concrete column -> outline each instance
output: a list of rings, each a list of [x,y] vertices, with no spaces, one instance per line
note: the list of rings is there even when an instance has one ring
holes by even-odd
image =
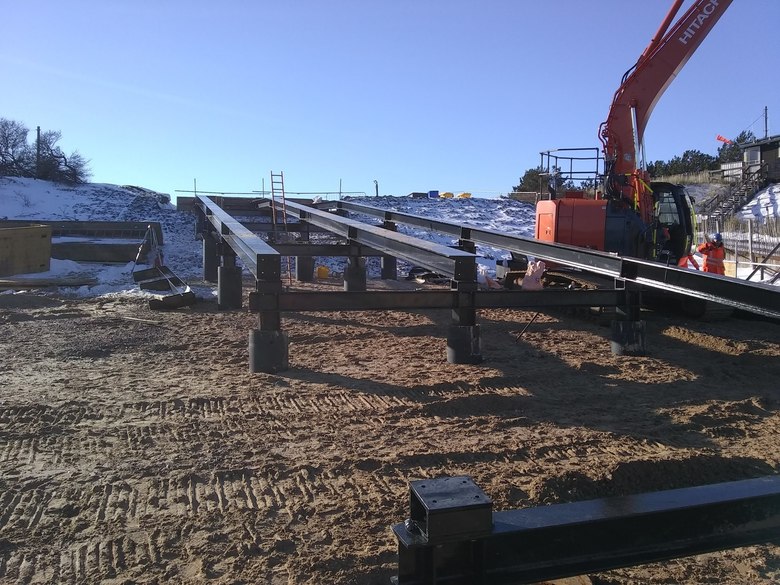
[[[449,327],[446,352],[448,363],[457,364],[477,364],[482,362],[480,329],[480,325],[466,326],[456,326],[454,325]]]
[[[249,338],[249,368],[251,373],[272,373],[287,370],[289,366],[288,354],[289,350],[289,340],[286,332],[275,330],[255,330],[250,331]]]
[[[274,295],[277,299],[274,305],[278,307],[278,297],[282,292],[282,283],[278,280],[273,281],[256,281],[256,292],[250,294],[250,310],[258,310],[257,328],[249,332],[249,368],[251,373],[271,373],[288,370],[289,343],[288,335],[281,330],[281,316],[279,311],[275,309],[260,310],[255,304],[253,308],[253,296],[257,293],[265,296]]]
[[[386,280],[398,280],[397,258],[390,256],[383,256],[380,258],[381,274],[381,279]]]
[[[310,256],[306,257],[298,256],[295,259],[295,278],[300,282],[312,282],[314,278],[315,258]],[[308,231],[302,231],[297,241],[308,243],[310,239]]]
[[[297,256],[295,259],[295,279],[301,282],[309,282],[313,281],[314,275],[314,269],[315,261],[314,257],[309,256],[305,257],[301,256]]]
[[[623,304],[616,307],[616,319],[611,322],[611,330],[610,345],[612,354],[617,356],[624,355],[641,356],[646,355],[646,322],[639,319],[641,311],[641,296],[639,290],[635,290],[629,285],[625,293],[625,300]]]
[[[365,258],[361,257],[351,256],[347,258],[347,265],[344,272],[344,291],[348,292],[353,291],[363,292],[367,290],[366,267]]]
[[[623,355],[638,356],[646,355],[646,325],[645,321],[629,321],[613,320],[611,323],[611,331],[610,346],[613,355],[619,356]]]

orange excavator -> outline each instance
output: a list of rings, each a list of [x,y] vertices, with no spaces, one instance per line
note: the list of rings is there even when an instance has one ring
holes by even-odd
[[[607,119],[599,128],[603,157],[602,190],[596,192],[596,199],[584,198],[582,192],[558,193],[554,186],[550,188],[549,198],[538,201],[536,211],[536,238],[543,241],[567,244],[616,253],[621,255],[654,260],[673,265],[689,253],[694,237],[692,200],[681,185],[662,182],[652,182],[645,166],[643,136],[647,122],[659,98],[730,5],[732,0],[698,0],[672,25],[684,0],[675,0],[657,32],[634,66],[626,72],[612,102]]]

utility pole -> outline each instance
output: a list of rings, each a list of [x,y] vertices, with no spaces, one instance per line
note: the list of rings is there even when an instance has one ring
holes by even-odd
[[[40,130],[40,126],[37,126],[36,150],[36,173],[35,178],[38,179],[40,178],[40,141],[41,135]]]
[[[768,108],[769,107],[765,106],[764,118],[765,122],[765,139],[767,139],[769,135],[768,134]]]

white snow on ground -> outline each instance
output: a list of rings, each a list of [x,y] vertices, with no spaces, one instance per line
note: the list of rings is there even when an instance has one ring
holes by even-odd
[[[125,187],[103,184],[89,184],[72,187],[33,179],[0,177],[0,219],[17,220],[118,221],[157,221],[162,224],[165,260],[183,280],[202,280],[201,243],[195,240],[195,222],[194,215],[178,212],[168,196],[137,187]],[[80,276],[88,276],[98,281],[95,285],[63,289],[61,293],[76,296],[127,295],[152,296],[140,290],[132,279],[133,261],[123,265],[99,263],[88,263],[52,259],[50,271],[16,276],[27,279],[45,279]],[[197,287],[196,294],[205,297],[214,295],[213,287],[206,285]]]
[[[169,196],[138,187],[125,187],[103,184],[90,184],[71,187],[32,179],[0,177],[0,219],[96,221],[159,221],[163,229],[165,263],[202,298],[212,297],[216,294],[214,286],[202,281],[202,259],[201,242],[195,239],[195,218],[193,214],[179,212],[170,202]],[[534,207],[530,204],[503,198],[435,199],[399,197],[364,197],[350,200],[355,202],[414,215],[474,226],[502,233],[533,237],[535,216]],[[61,293],[76,296],[151,296],[141,291],[132,279],[133,261],[123,265],[79,262],[52,259],[50,271],[16,276],[32,279],[45,279],[87,275],[96,280],[96,284],[77,288],[63,288]],[[757,218],[780,215],[780,186],[774,185],[764,190],[743,212]],[[496,262],[510,256],[506,251],[485,246],[478,246],[479,272],[483,277],[494,275]],[[408,226],[399,226],[399,231],[415,237],[450,246],[457,244],[458,239]],[[327,267],[332,274],[343,271],[344,259],[318,258],[315,264]],[[379,259],[368,259],[369,277],[379,277]],[[378,220],[356,217],[376,224]],[[409,267],[401,263],[399,267],[402,272]]]
[[[767,187],[761,191],[746,205],[741,209],[737,215],[741,220],[753,219],[762,221],[769,217],[780,217],[780,184],[774,184]]]

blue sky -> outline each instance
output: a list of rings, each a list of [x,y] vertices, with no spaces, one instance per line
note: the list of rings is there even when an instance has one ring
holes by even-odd
[[[363,191],[373,195],[375,179],[381,194],[401,195],[434,189],[494,197],[512,189],[526,169],[539,165],[539,150],[598,146],[597,132],[622,77],[647,45],[671,5],[671,0],[340,0],[210,1],[200,0],[27,0],[3,3],[3,36],[0,46],[0,116],[26,124],[32,142],[35,126],[63,132],[60,145],[66,152],[77,150],[89,160],[94,182],[139,185],[174,195],[176,190],[199,190],[243,193],[270,187],[270,172],[284,171],[287,191]],[[732,137],[747,129],[764,136],[763,107],[769,108],[769,134],[780,134],[780,76],[777,71],[780,0],[736,0],[657,104],[644,137],[649,160],[667,160],[689,148],[717,154],[716,134]]]

